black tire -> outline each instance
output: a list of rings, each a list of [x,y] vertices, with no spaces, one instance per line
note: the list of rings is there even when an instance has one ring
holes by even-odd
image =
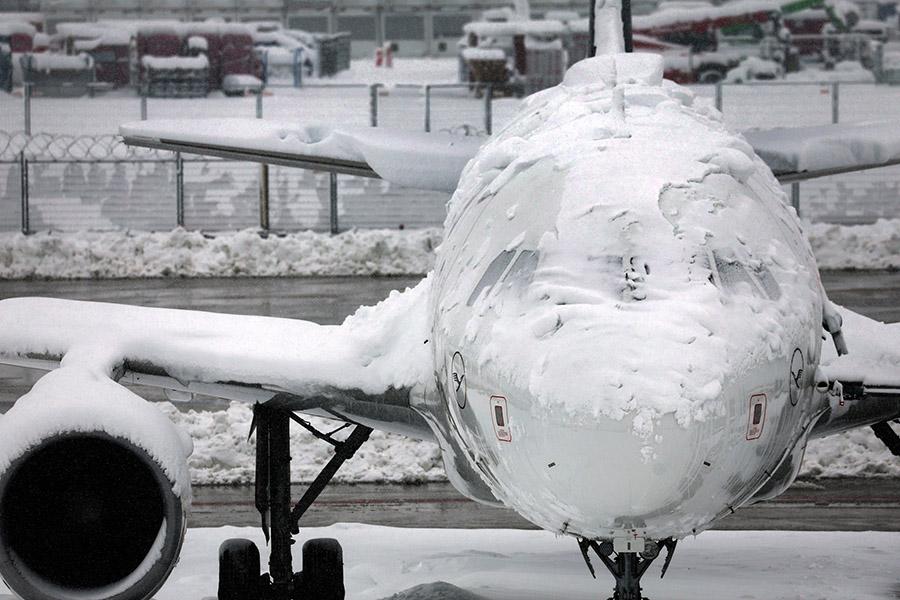
[[[725,72],[721,69],[717,67],[701,67],[697,79],[698,83],[709,84],[713,84],[718,83],[725,78]]]
[[[317,538],[306,541],[302,548],[302,581],[304,597],[313,600],[345,600],[342,547],[336,539],[326,538]]]
[[[260,557],[258,549],[252,541],[244,539],[228,539],[221,544],[219,551],[219,577],[217,599],[222,600],[257,600],[259,596],[260,572]]]

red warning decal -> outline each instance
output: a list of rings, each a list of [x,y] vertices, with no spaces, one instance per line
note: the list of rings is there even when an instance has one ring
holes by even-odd
[[[494,430],[498,439],[505,442],[511,442],[512,438],[509,426],[509,420],[508,413],[507,400],[504,396],[493,395],[490,400],[490,406]]]
[[[764,393],[751,395],[749,403],[749,414],[748,427],[746,437],[747,440],[754,440],[760,438],[763,431],[765,421],[767,397]]]

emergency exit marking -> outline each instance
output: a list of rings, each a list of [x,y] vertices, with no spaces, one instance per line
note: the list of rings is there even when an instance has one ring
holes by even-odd
[[[491,397],[490,406],[494,430],[498,440],[506,442],[511,442],[511,432],[509,428],[509,423],[507,401],[505,397],[496,395]]]
[[[754,440],[759,438],[762,433],[765,421],[766,408],[767,398],[765,394],[755,394],[750,397],[748,426],[746,440]]]

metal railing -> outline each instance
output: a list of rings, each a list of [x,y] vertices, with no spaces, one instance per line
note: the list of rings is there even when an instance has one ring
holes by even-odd
[[[841,86],[858,85],[866,85],[871,86],[876,84],[869,82],[830,82],[765,80],[744,84],[729,83],[719,82],[715,84],[715,106],[720,112],[724,112],[724,87],[729,86],[756,87],[759,86],[780,86],[784,87],[797,86],[814,86],[822,88],[829,88],[831,101],[831,124],[838,124],[840,121],[840,92]]]
[[[425,131],[431,131],[433,90],[442,90],[465,89],[476,93],[482,97],[483,123],[483,131],[490,135],[493,129],[493,110],[494,90],[493,85],[482,83],[450,83],[417,85],[419,84],[402,84],[388,85],[381,83],[366,84],[362,83],[318,83],[304,85],[302,89],[368,89],[368,121],[370,126],[375,127],[379,125],[380,89],[421,90],[425,99]],[[24,132],[30,136],[33,131],[33,101],[35,88],[34,84],[26,83],[23,87],[24,119]],[[152,115],[149,98],[146,93],[139,93],[136,97],[139,104],[140,120],[148,120]],[[264,118],[265,93],[260,93],[256,95],[256,118]]]

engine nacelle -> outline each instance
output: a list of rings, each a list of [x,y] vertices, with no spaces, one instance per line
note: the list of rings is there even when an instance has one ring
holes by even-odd
[[[175,566],[183,541],[190,490],[186,460],[191,451],[191,444],[157,408],[106,377],[78,367],[64,367],[45,376],[0,419],[0,577],[18,595],[26,600],[146,600],[159,590]]]

